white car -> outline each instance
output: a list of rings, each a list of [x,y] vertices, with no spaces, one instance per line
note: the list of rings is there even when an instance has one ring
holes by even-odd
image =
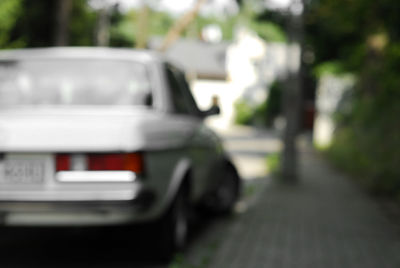
[[[127,49],[93,48],[48,48],[0,51],[0,224],[8,226],[85,226],[122,224],[147,221],[157,221],[161,224],[158,229],[161,249],[169,252],[184,245],[188,224],[188,209],[200,207],[216,212],[226,212],[231,210],[239,195],[240,181],[237,171],[225,153],[220,140],[203,122],[204,117],[220,112],[216,105],[205,112],[198,109],[182,72],[157,53]]]

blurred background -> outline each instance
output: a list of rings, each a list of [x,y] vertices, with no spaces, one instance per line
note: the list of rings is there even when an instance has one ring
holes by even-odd
[[[247,181],[244,197],[252,200],[260,185],[267,185],[270,179],[256,180],[271,174],[285,181],[303,181],[298,169],[297,142],[299,135],[332,165],[353,178],[368,191],[399,203],[400,191],[400,120],[400,1],[390,0],[172,0],[43,0],[39,1],[19,0],[0,0],[0,49],[8,49],[59,46],[105,46],[157,50],[184,68],[191,85],[193,93],[200,108],[208,108],[211,96],[218,95],[222,112],[219,116],[208,118],[207,124],[222,134],[243,178]]]
[[[193,92],[200,107],[208,107],[212,94],[220,97],[222,115],[211,119],[209,124],[216,129],[227,129],[234,124],[284,129],[287,120],[298,125],[298,129],[313,131],[313,142],[319,150],[327,151],[329,156],[337,165],[364,178],[362,182],[375,191],[398,195],[400,184],[398,165],[400,161],[398,152],[400,132],[398,121],[399,109],[399,90],[400,78],[397,74],[400,61],[400,33],[398,13],[400,6],[396,1],[342,0],[223,0],[175,1],[153,0],[149,1],[129,0],[46,0],[40,1],[2,0],[0,4],[0,49],[58,46],[104,46],[134,48],[146,48],[160,51],[184,68],[191,83]],[[292,114],[284,113],[283,104],[291,108]],[[289,97],[284,98],[282,92],[288,92]]]

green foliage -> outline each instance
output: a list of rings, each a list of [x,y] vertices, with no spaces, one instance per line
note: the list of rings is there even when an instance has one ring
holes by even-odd
[[[274,119],[281,113],[282,109],[281,107],[282,101],[283,84],[280,82],[275,82],[271,85],[268,97],[266,101],[266,110],[265,110],[267,126],[272,124]]]
[[[135,47],[136,39],[139,33],[139,27],[138,23],[140,14],[139,15],[140,10],[133,9],[128,12],[120,17],[116,19],[112,20],[112,24],[110,28],[110,45],[118,47]],[[175,19],[165,12],[158,11],[150,9],[148,13],[148,36],[162,36],[166,35],[169,29],[171,28],[175,21]]]
[[[265,101],[255,108],[253,118],[253,124],[259,126],[264,126],[268,127],[272,126],[274,120],[281,112],[281,97],[283,89],[281,83],[276,82],[271,85],[267,99]]]
[[[234,32],[233,31],[237,23],[237,16],[232,16],[222,20],[220,19],[219,25],[221,28],[224,40],[232,40]]]
[[[168,13],[159,11],[152,10],[150,14],[149,27],[149,34],[152,35],[160,36],[162,35],[166,35],[169,30],[173,25],[175,21],[176,20],[172,17]]]
[[[54,34],[56,5],[57,1],[51,0],[32,1],[28,0],[2,0],[0,3],[0,48],[15,47],[41,47],[52,46],[54,43]],[[69,41],[68,45],[79,46],[89,46],[94,45],[95,35],[98,17],[98,12],[90,8],[87,1],[77,0],[72,0],[73,2],[68,31],[69,35]],[[111,13],[110,30],[110,46],[127,47],[133,47],[138,33],[138,19],[140,10],[132,10],[125,14],[121,14],[116,8]],[[238,20],[238,16],[230,16],[221,18],[213,16],[197,16],[195,19],[184,33],[185,37],[200,38],[203,27],[212,24],[218,25],[222,31],[222,36],[223,40],[233,40],[233,30]],[[148,21],[148,36],[164,36],[173,25],[176,19],[169,14],[165,12],[154,10],[149,10]],[[266,21],[258,21],[254,15],[249,21],[248,25],[253,28],[264,39],[274,41],[281,41],[285,39],[283,33],[278,26]]]
[[[22,8],[22,0],[2,0],[0,3],[0,48],[9,48],[23,46],[23,39],[11,40],[10,39],[11,32],[17,21],[17,20],[21,14]]]
[[[249,23],[249,27],[254,31],[263,39],[269,42],[279,42],[283,43],[287,42],[287,38],[285,33],[282,29],[281,27],[274,23],[266,21],[262,21],[252,20]]]
[[[254,112],[253,108],[244,100],[237,100],[234,105],[235,113],[235,117],[234,121],[236,124],[245,125],[250,124],[253,116]]]
[[[50,0],[35,1],[23,0],[21,2],[21,10],[16,22],[9,36],[10,40],[23,40],[26,47],[44,47],[52,45],[54,39],[53,37],[55,21],[55,6],[56,1]]]
[[[247,1],[241,9],[238,20],[240,24],[242,24],[252,30],[260,37],[266,41],[271,42],[277,42],[286,43],[288,39],[285,31],[284,30],[284,23],[287,18],[283,13],[276,12],[272,12],[264,8],[261,2],[255,1]]]
[[[197,16],[193,23],[186,32],[186,36],[195,37],[200,36],[202,29],[206,26],[212,24],[218,25],[222,31],[222,36],[223,40],[233,40],[233,31],[235,27],[238,23],[243,24],[251,29],[255,32],[262,38],[267,41],[276,42],[286,42],[287,38],[285,33],[279,25],[269,20],[265,20],[260,17],[256,13],[246,10],[242,10],[240,15],[232,16],[222,18],[213,16]]]
[[[400,2],[388,0],[379,1],[371,0],[315,0],[309,2],[306,12],[305,18],[306,36],[306,43],[314,49],[317,65],[327,61],[340,61],[342,65],[351,71],[363,68],[363,61],[368,53],[368,38],[373,34],[385,32],[391,41],[396,43],[400,38],[400,18],[397,11],[400,10]]]
[[[398,119],[390,112],[383,121],[380,115],[373,115],[368,104],[364,103],[367,107],[359,110],[359,114],[354,121],[363,121],[367,118],[372,121],[371,124],[367,124],[363,126],[358,125],[354,127],[343,127],[336,131],[334,140],[331,147],[328,150],[328,154],[335,164],[352,174],[364,185],[370,190],[377,193],[396,194],[400,192],[400,173],[398,166],[400,159],[398,151],[400,144],[399,138],[400,134],[399,128],[393,126],[398,123]],[[399,108],[390,107],[398,110],[395,112],[400,112]],[[384,130],[385,137],[381,135]],[[383,127],[383,131],[379,129],[379,127]],[[379,125],[374,127],[374,123]]]
[[[362,184],[375,192],[396,195],[400,194],[400,170],[397,166],[400,162],[400,126],[398,118],[400,111],[400,78],[398,74],[400,62],[400,18],[397,13],[400,8],[400,2],[387,0],[380,1],[366,0],[320,0],[310,2],[305,19],[307,32],[306,41],[314,50],[316,58],[314,65],[314,72],[318,76],[328,73],[337,75],[349,71],[357,76],[355,89],[351,93],[351,110],[343,114],[336,114],[337,128],[332,143],[327,152],[333,162],[358,178]]]
[[[222,39],[225,40],[232,40],[233,38],[233,30],[237,22],[237,16],[232,16],[224,18],[222,18],[211,16],[197,16],[190,26],[189,27],[189,28],[186,32],[186,36],[195,38],[200,36],[201,34],[202,29],[206,26],[211,24],[218,25],[220,28],[222,32]]]
[[[69,26],[69,45],[76,46],[89,46],[94,45],[94,34],[96,26],[97,20],[97,16],[95,12],[88,7],[86,1],[78,0],[74,0],[72,8],[70,21]]]
[[[2,0],[0,3],[0,48],[9,47],[45,47],[54,45],[54,34],[56,5],[56,1],[52,0],[31,1],[29,0]],[[96,18],[96,14],[87,6],[87,1],[73,0],[72,9],[68,31],[69,31],[69,45],[78,45],[82,46],[93,45],[94,33]]]
[[[314,76],[319,78],[323,76],[324,75],[330,74],[333,75],[339,75],[345,73],[345,70],[341,62],[339,61],[329,61],[322,63],[315,67],[313,71],[314,75]]]
[[[400,78],[392,73],[393,64],[398,64],[400,57],[394,60],[395,55],[390,55],[391,60],[382,65],[380,71],[374,70],[364,78],[368,80],[375,76],[379,77],[379,83],[375,82],[375,86],[372,91],[364,92],[366,86],[360,82],[356,98],[353,101],[353,108],[350,114],[337,117],[339,127],[335,134],[333,142],[327,153],[337,165],[348,171],[356,177],[361,178],[361,183],[366,186],[373,192],[391,194],[396,194],[400,192],[400,169],[398,169],[398,163],[400,163],[400,127],[398,116],[400,113]]]
[[[271,154],[266,157],[266,162],[268,170],[269,173],[273,175],[278,175],[279,173],[281,162],[281,153],[274,153],[272,154]]]
[[[267,107],[268,98],[267,100],[256,106],[254,109],[251,122],[252,124],[252,125],[264,127],[267,126],[269,126],[269,114],[268,116],[267,111],[268,105]]]
[[[138,27],[139,10],[135,10],[131,10],[121,18],[113,23],[110,30],[111,46],[125,46],[130,47],[134,46],[136,38],[139,30]],[[232,40],[232,31],[233,27],[236,22],[236,18],[232,17],[224,18],[197,16],[188,28],[183,34],[185,37],[197,38],[201,36],[201,31],[206,25],[215,24],[221,28],[224,40]],[[148,36],[165,36],[174,24],[176,19],[166,12],[159,11],[150,9],[148,17]]]
[[[258,105],[251,105],[248,101],[244,100],[239,100],[234,104],[235,114],[235,123],[243,125],[252,125],[266,127],[270,127],[272,124],[274,119],[280,114],[281,110],[281,102],[282,86],[280,82],[276,82],[271,85],[268,96],[265,101]]]
[[[114,14],[112,18],[112,23],[110,27],[110,46],[115,47],[134,47],[136,38],[136,32],[135,23],[137,20],[137,16],[136,11],[132,10],[123,16],[118,16],[118,14]]]
[[[281,29],[284,29],[286,27],[287,23],[287,14],[283,12],[279,12],[267,9],[260,11],[255,15],[255,19],[258,21],[268,21],[272,22],[281,27]]]

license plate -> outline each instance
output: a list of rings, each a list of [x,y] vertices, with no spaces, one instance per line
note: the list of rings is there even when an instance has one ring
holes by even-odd
[[[45,165],[43,161],[12,159],[14,160],[7,160],[3,162],[2,175],[0,172],[0,182],[8,184],[39,184],[44,182],[45,170]]]

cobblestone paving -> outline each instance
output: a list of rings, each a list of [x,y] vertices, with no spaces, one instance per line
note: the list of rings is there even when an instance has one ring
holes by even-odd
[[[331,168],[315,153],[304,150],[300,154],[301,162],[301,178],[299,183],[294,185],[284,185],[277,183],[273,183],[266,188],[256,204],[249,209],[228,226],[220,243],[207,267],[218,268],[226,267],[235,268],[251,267],[286,268],[331,268],[396,268],[400,267],[400,234],[398,228],[383,215],[377,204],[341,174]]]

